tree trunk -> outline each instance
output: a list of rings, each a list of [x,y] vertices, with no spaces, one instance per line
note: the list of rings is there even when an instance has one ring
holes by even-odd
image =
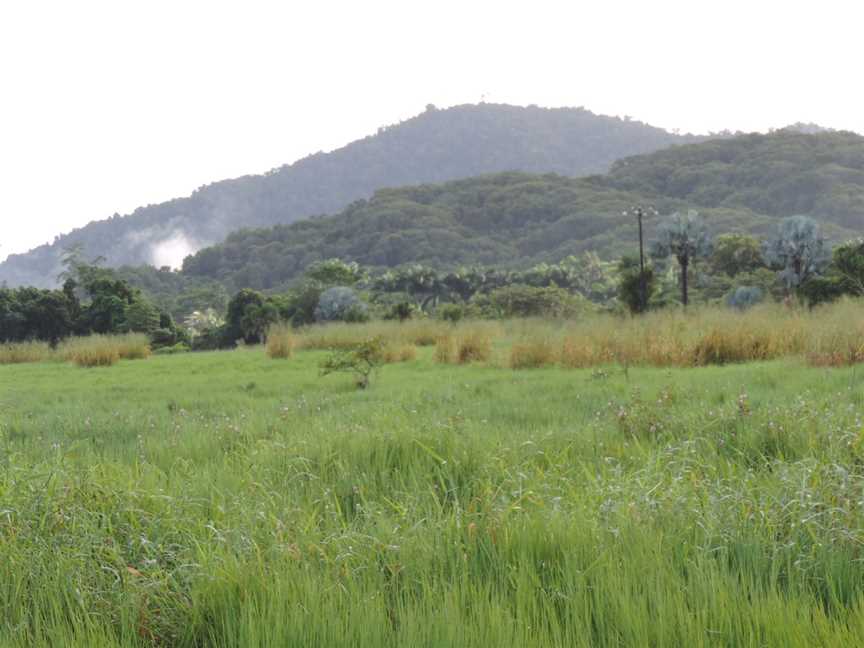
[[[681,260],[680,263],[682,274],[682,281],[681,285],[682,289],[682,301],[685,308],[688,304],[688,270],[689,260]]]

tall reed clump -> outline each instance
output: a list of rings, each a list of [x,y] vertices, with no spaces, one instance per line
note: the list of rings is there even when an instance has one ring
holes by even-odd
[[[821,315],[821,324],[811,337],[805,357],[808,363],[813,366],[847,366],[864,362],[864,315],[860,301],[844,300],[827,308],[820,309],[816,316]]]
[[[715,307],[692,308],[688,311],[672,310],[653,312],[637,318],[620,318],[601,316],[566,325],[560,350],[560,365],[569,368],[581,368],[613,363],[661,367],[687,367],[770,360],[785,357],[804,356],[813,364],[838,365],[864,361],[864,303],[859,301],[832,305],[808,311],[792,309],[779,305],[760,305],[743,313]],[[542,339],[542,331],[533,340]]]
[[[282,323],[273,325],[269,329],[266,340],[265,349],[267,356],[273,359],[287,359],[293,356],[294,349],[296,342],[295,336],[290,325]]]
[[[446,364],[451,364],[455,363],[456,355],[456,341],[452,333],[439,336],[436,340],[435,345],[434,358],[437,363]]]
[[[511,368],[516,369],[538,368],[555,364],[558,361],[559,353],[555,343],[547,339],[529,340],[531,339],[514,343],[510,350],[509,364]]]
[[[49,344],[44,342],[28,341],[29,342],[12,343],[0,345],[0,364],[10,364],[40,362],[55,360],[57,356],[55,351]]]
[[[390,321],[376,321],[364,323],[332,323],[311,325],[297,332],[297,347],[305,349],[333,350],[338,349],[350,349],[370,338],[382,338],[389,342],[418,346],[432,346],[440,336],[446,334],[451,327],[447,323],[429,319],[419,319],[402,322]]]
[[[436,362],[448,364],[469,364],[475,362],[488,362],[492,353],[492,347],[493,329],[480,325],[457,327],[450,332],[437,337],[434,357]]]
[[[84,337],[73,338],[64,342],[59,349],[59,354],[64,360],[73,362],[82,367],[97,367],[110,366],[122,359],[134,360],[145,359],[151,355],[149,340],[146,335],[134,333],[119,335],[102,335],[96,334]]]
[[[412,361],[416,359],[417,355],[416,347],[412,344],[406,344],[395,342],[391,342],[384,345],[382,353],[382,359],[385,364],[389,364]]]

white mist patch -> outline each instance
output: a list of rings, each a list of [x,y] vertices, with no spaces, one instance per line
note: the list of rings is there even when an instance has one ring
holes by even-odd
[[[181,232],[177,232],[169,237],[155,244],[151,250],[151,261],[154,266],[158,268],[165,266],[175,269],[179,269],[182,265],[183,259],[187,256],[195,252],[198,248],[186,235]]]

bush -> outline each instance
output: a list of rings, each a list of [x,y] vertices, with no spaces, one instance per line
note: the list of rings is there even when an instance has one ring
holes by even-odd
[[[763,300],[764,294],[761,288],[749,286],[739,286],[728,296],[726,302],[728,306],[742,311],[746,310],[759,303]]]
[[[369,318],[366,314],[367,307],[359,298],[353,289],[341,286],[337,286],[326,290],[322,293],[315,311],[315,320],[321,322],[348,321],[365,321]]]
[[[464,308],[457,304],[443,304],[437,311],[437,314],[440,319],[454,323],[456,323],[463,319],[464,315]]]
[[[590,309],[591,305],[582,297],[570,294],[567,290],[555,286],[537,287],[516,284],[492,290],[488,295],[478,297],[475,301],[475,306],[487,316],[502,318],[548,317],[555,318],[564,318],[573,317]]]
[[[391,320],[396,320],[403,322],[409,319],[414,315],[415,309],[414,305],[411,302],[403,301],[393,305],[384,317],[384,319]]]
[[[283,324],[275,324],[269,329],[267,337],[265,350],[268,357],[275,359],[286,359],[292,357],[295,345],[295,338],[290,326]]]
[[[338,372],[346,372],[354,375],[356,385],[360,390],[368,387],[371,375],[380,367],[384,360],[384,342],[382,338],[377,337],[368,339],[351,349],[334,351],[320,366],[320,372],[322,376]]]

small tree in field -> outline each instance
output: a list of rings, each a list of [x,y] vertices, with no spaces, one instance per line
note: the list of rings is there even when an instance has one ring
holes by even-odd
[[[355,383],[360,390],[368,387],[371,374],[383,364],[384,354],[384,342],[382,338],[377,337],[368,339],[352,348],[334,351],[320,366],[320,372],[322,376],[338,372],[352,373],[355,377]]]
[[[659,258],[675,257],[680,267],[681,273],[681,285],[682,303],[686,307],[688,303],[688,270],[691,262],[698,258],[710,255],[712,250],[711,241],[703,222],[696,211],[691,211],[684,215],[675,213],[661,223],[658,234],[658,238],[652,249],[652,256]]]
[[[828,246],[817,223],[810,218],[803,216],[794,216],[783,220],[780,224],[777,236],[765,244],[764,256],[770,265],[782,267],[779,274],[789,292],[796,290],[809,279],[821,273],[828,264],[830,257]]]

